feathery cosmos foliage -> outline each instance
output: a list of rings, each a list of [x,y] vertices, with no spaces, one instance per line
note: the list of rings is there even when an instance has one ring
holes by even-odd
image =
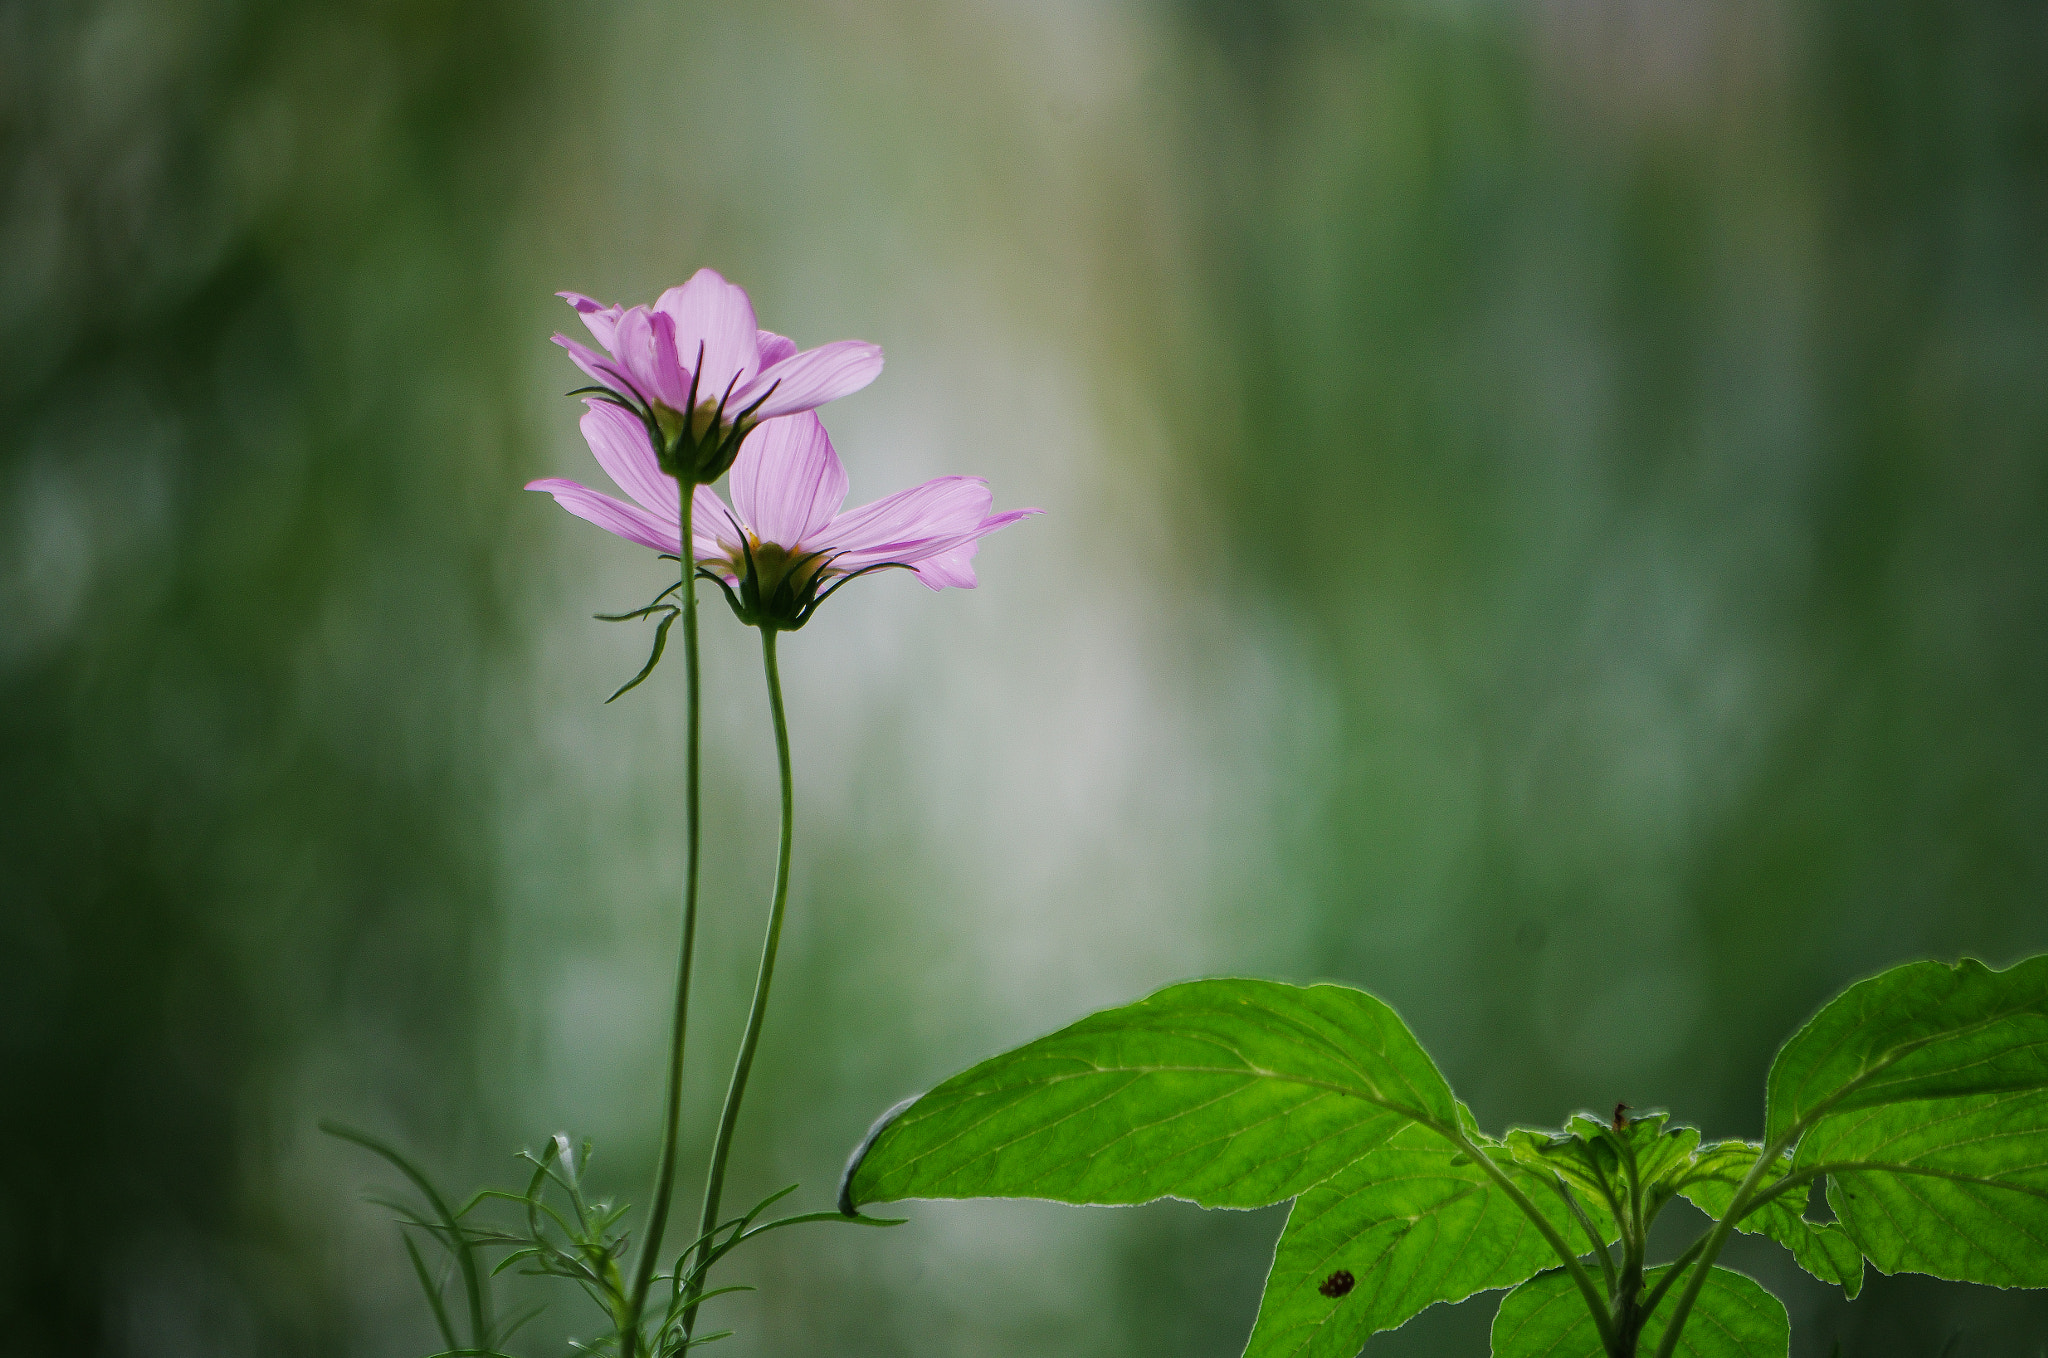
[[[1345,987],[1228,979],[1185,982],[988,1060],[887,1115],[848,1162],[840,1210],[911,1198],[1029,1197],[1084,1204],[1134,1204],[1174,1196],[1212,1207],[1252,1207],[1293,1200],[1246,1353],[1256,1358],[1351,1358],[1370,1334],[1398,1326],[1429,1305],[1509,1287],[1492,1334],[1498,1358],[1688,1353],[1699,1358],[1784,1358],[1790,1339],[1784,1307],[1753,1281],[1714,1264],[1729,1230],[1759,1232],[1785,1245],[1803,1269],[1856,1295],[1866,1257],[1879,1268],[2003,1286],[2048,1287],[2048,955],[1997,972],[1976,961],[1910,963],[1849,988],[1786,1043],[1771,1070],[1764,1142],[1707,1143],[1662,1115],[1573,1118],[1562,1131],[1484,1135],[1399,1016],[1371,995]],[[1656,1214],[1681,1195],[1714,1216],[1715,1225],[1675,1261],[1651,1267],[1644,1246]],[[1824,1181],[1835,1223],[1805,1218],[1811,1186]]]

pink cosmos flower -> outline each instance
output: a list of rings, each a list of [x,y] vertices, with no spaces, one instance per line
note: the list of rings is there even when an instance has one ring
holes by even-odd
[[[860,341],[839,341],[801,352],[790,339],[758,328],[748,293],[707,267],[663,294],[652,306],[606,306],[575,292],[559,293],[578,311],[602,353],[558,333],[553,339],[602,390],[602,396],[633,414],[654,454],[657,470],[699,484],[716,480],[731,464],[748,431],[764,420],[811,410],[872,383],[884,364],[880,347]]]
[[[692,560],[725,589],[736,611],[746,623],[787,631],[802,626],[830,593],[858,575],[889,567],[908,567],[930,588],[972,588],[977,582],[971,562],[981,537],[1042,510],[1026,509],[991,514],[992,494],[980,477],[944,476],[844,513],[849,480],[816,414],[807,412],[766,421],[746,437],[730,472],[731,507],[706,485],[694,487]],[[636,419],[616,405],[593,398],[581,426],[594,455],[614,481],[638,503],[627,503],[563,479],[535,480],[526,489],[551,493],[565,509],[619,536],[661,552],[681,555],[678,483],[662,473]]]

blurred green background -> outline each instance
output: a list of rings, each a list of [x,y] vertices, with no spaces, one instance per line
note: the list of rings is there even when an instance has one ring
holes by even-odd
[[[2048,943],[2048,7],[1855,0],[1474,0],[544,5],[466,0],[14,0],[0,7],[0,732],[0,1108],[13,1150],[0,1184],[0,1351],[10,1355],[416,1355],[436,1346],[384,1213],[358,1200],[381,1167],[312,1130],[328,1114],[387,1132],[460,1185],[515,1176],[510,1152],[562,1127],[598,1140],[597,1180],[637,1201],[650,1166],[678,870],[679,666],[607,709],[649,638],[588,614],[642,603],[663,567],[519,488],[542,474],[600,480],[577,435],[556,288],[640,301],[707,263],[750,287],[765,323],[806,343],[861,336],[888,348],[884,379],[826,412],[861,501],[941,471],[987,474],[1002,505],[1049,512],[988,542],[974,593],[864,581],[785,646],[801,810],[791,931],[730,1201],[797,1181],[814,1207],[874,1114],[980,1055],[1193,973],[1242,972],[1363,984],[1399,1006],[1491,1130],[1627,1100],[1729,1136],[1754,1133],[1774,1045],[1846,981],[1916,955],[2011,961]],[[784,1233],[731,1270],[763,1290],[719,1305],[739,1355],[1235,1355],[1249,1329],[1278,1214],[924,1205],[900,1231]],[[708,918],[690,1125],[703,1133],[722,1085],[772,869],[773,768],[751,634],[708,612]],[[1731,1252],[1788,1300],[1798,1355],[2040,1354],[2048,1297],[1878,1276],[1850,1307],[1760,1243]],[[1368,1345],[1385,1354],[1482,1354],[1492,1304],[1475,1299]],[[561,1297],[527,1351],[589,1329],[579,1300]]]

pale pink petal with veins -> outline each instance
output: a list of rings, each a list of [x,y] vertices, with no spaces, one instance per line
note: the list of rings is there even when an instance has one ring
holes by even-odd
[[[783,544],[802,543],[832,522],[849,489],[846,474],[816,414],[808,412],[766,422],[747,437],[730,472],[729,489],[736,511],[762,540]]]
[[[613,534],[660,552],[678,553],[680,544],[679,527],[674,521],[665,522],[648,510],[620,501],[567,480],[548,478],[527,483],[525,489],[550,493],[565,509]]]
[[[590,398],[580,427],[594,456],[615,483],[641,505],[672,523],[678,520],[679,500],[677,482],[660,470],[643,425],[636,416],[605,399]]]
[[[698,370],[698,400],[716,401],[743,387],[758,370],[760,341],[753,307],[745,290],[728,282],[713,269],[700,269],[685,284],[665,291],[653,309],[672,318],[676,350],[684,367]]]

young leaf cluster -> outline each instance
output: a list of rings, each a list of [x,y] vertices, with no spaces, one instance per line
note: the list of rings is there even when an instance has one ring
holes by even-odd
[[[1427,1306],[1509,1287],[1492,1333],[1498,1357],[1784,1358],[1790,1338],[1784,1307],[1753,1281],[1716,1264],[1731,1231],[1759,1233],[1785,1246],[1803,1269],[1855,1296],[1865,1265],[2001,1286],[2048,1287],[2048,956],[1997,972],[1977,962],[1907,964],[1849,988],[1786,1043],[1771,1069],[1763,1140],[1709,1143],[1664,1115],[1572,1118],[1561,1131],[1484,1135],[1405,1024],[1382,1001],[1350,987],[1218,978],[1176,985],[981,1063],[885,1117],[847,1165],[841,1207],[913,1198],[1026,1197],[1085,1204],[1134,1204],[1172,1196],[1216,1208],[1292,1203],[1246,1350],[1250,1358],[1352,1358],[1371,1334],[1399,1326]],[[1705,1211],[1714,1224],[1673,1261],[1647,1259],[1649,1226],[1678,1196]],[[1807,1218],[1814,1185],[1824,1183],[1834,1222]]]
[[[709,1270],[741,1245],[770,1231],[810,1222],[846,1222],[839,1212],[812,1212],[762,1221],[767,1211],[797,1189],[794,1184],[770,1195],[741,1216],[727,1220],[680,1250],[673,1270],[655,1275],[665,1300],[660,1314],[636,1321],[626,1269],[631,1238],[626,1226],[629,1206],[589,1196],[582,1179],[592,1152],[588,1142],[573,1150],[567,1135],[556,1135],[538,1152],[520,1152],[530,1171],[524,1191],[481,1190],[454,1208],[419,1166],[387,1143],[353,1128],[323,1121],[322,1130],[372,1151],[403,1173],[427,1204],[424,1212],[402,1201],[373,1195],[370,1200],[395,1212],[410,1260],[444,1347],[429,1358],[512,1358],[503,1348],[515,1333],[544,1310],[537,1304],[498,1322],[492,1282],[506,1272],[571,1281],[598,1310],[603,1326],[592,1339],[569,1341],[574,1352],[596,1355],[619,1355],[626,1331],[637,1330],[632,1351],[655,1358],[678,1358],[692,1348],[730,1336],[731,1330],[694,1333],[696,1307],[718,1296],[752,1289],[742,1284],[704,1290]],[[438,1248],[443,1267],[431,1269],[417,1238]],[[482,1219],[482,1209],[494,1203],[504,1207],[496,1223]],[[889,1226],[901,1221],[862,1217],[857,1224]],[[459,1283],[459,1295],[451,1305],[450,1286]]]

